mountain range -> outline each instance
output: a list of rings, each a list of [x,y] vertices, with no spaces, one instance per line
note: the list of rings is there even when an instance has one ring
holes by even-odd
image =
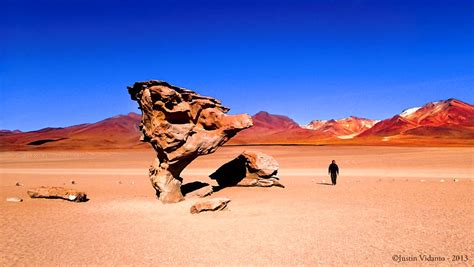
[[[227,144],[232,145],[298,144],[324,145],[329,144],[362,145],[466,145],[470,146],[474,145],[474,106],[456,99],[449,99],[436,102],[431,102],[421,107],[410,108],[388,119],[378,121],[352,116],[348,118],[333,120],[314,120],[306,125],[299,125],[287,116],[270,114],[262,111],[252,116],[255,126],[241,132]],[[16,150],[48,149],[71,150],[94,150],[144,148],[149,146],[139,141],[140,134],[138,128],[141,116],[133,112],[126,115],[120,115],[90,124],[83,124],[61,128],[47,128],[36,131],[27,132],[0,130],[0,147],[1,151]]]

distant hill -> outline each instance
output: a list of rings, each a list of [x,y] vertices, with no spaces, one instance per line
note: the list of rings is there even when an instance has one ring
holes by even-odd
[[[46,128],[36,131],[26,132],[22,132],[14,134],[0,135],[1,150],[20,150],[43,149],[59,149],[63,150],[74,149],[84,150],[107,149],[136,148],[145,147],[148,145],[139,143],[140,134],[138,127],[140,116],[134,112],[127,115],[121,115],[110,118],[91,124],[83,124],[61,128]]]
[[[293,144],[313,144],[317,145],[334,144],[359,145],[474,145],[474,106],[456,99],[449,99],[441,101],[429,103],[421,107],[410,108],[388,119],[377,121],[352,116],[348,118],[327,121],[315,120],[304,126],[299,125],[289,117],[281,115],[274,115],[263,111],[253,115],[254,126],[241,132],[229,141],[228,145]],[[49,128],[28,132],[0,130],[0,147],[1,151],[16,150],[98,150],[148,148],[148,144],[139,142],[140,134],[138,127],[140,120],[140,115],[132,112],[127,115],[120,115],[90,124],[83,124],[61,128]]]
[[[318,132],[303,128],[287,116],[270,114],[267,112],[262,111],[252,116],[254,126],[239,133],[237,136],[230,140],[228,144],[238,145],[239,144],[283,144],[306,143],[310,143],[326,137]]]
[[[416,138],[429,137],[433,138],[470,139],[474,139],[474,106],[470,104],[454,99],[450,99],[442,101],[431,102],[421,107],[410,108],[388,119],[380,121],[371,128],[365,131],[358,136],[359,138],[376,137],[382,137],[386,140],[400,138]]]
[[[302,127],[304,128],[325,133],[327,133],[333,137],[337,137],[341,139],[350,139],[354,137],[368,129],[374,126],[378,121],[352,116],[347,118],[336,120],[320,121],[322,120],[315,120],[311,122],[307,125]]]
[[[21,131],[17,130],[0,130],[0,136],[4,136],[9,135],[21,133]]]

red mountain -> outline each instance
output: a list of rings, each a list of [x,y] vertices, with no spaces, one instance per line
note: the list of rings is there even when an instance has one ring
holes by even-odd
[[[415,122],[420,125],[428,126],[460,125],[465,126],[474,126],[474,106],[455,99],[448,99],[448,100],[436,102],[429,103],[422,107],[409,114],[404,115],[406,118]]]
[[[134,112],[127,115],[120,115],[97,122],[97,123],[77,125],[63,128],[47,128],[36,131],[16,133],[16,134],[0,135],[1,150],[18,150],[41,149],[102,149],[133,148],[139,146],[145,146],[139,142],[140,135],[138,127],[140,120],[140,116]]]
[[[369,137],[380,136],[384,137],[395,136],[419,136],[442,137],[472,138],[474,130],[474,106],[455,99],[450,99],[442,101],[429,103],[422,107],[418,107],[405,110],[400,114],[388,119],[381,121],[359,135],[358,137]]]
[[[254,125],[253,127],[257,128],[276,129],[291,129],[300,128],[300,126],[295,122],[293,120],[286,116],[269,114],[270,113],[262,111],[252,116],[252,117]]]
[[[309,124],[303,127],[309,129],[323,133],[329,134],[329,135],[343,139],[350,139],[360,133],[372,127],[376,122],[376,121],[363,118],[359,118],[354,116],[350,116],[352,117],[336,120],[323,121],[317,120],[313,121]]]
[[[374,126],[358,135],[359,137],[364,136],[370,136],[374,135],[379,136],[385,136],[396,135],[406,130],[416,127],[415,123],[399,115],[395,115],[395,116],[389,119],[383,120],[375,124]]]
[[[22,132],[18,130],[17,130],[0,130],[0,136],[3,136],[17,134]]]
[[[286,116],[270,114],[262,111],[252,116],[254,126],[239,133],[237,136],[230,140],[229,144],[298,144],[313,143],[323,138],[327,137],[318,132],[302,128],[294,121]]]
[[[303,128],[290,118],[280,115],[273,115],[266,112],[259,112],[253,116],[254,126],[237,134],[229,143],[234,145],[255,144],[361,144],[378,145],[382,144],[405,145],[438,145],[443,144],[466,145],[474,145],[474,114],[474,106],[455,99],[450,99],[443,101],[429,103],[422,107],[409,109],[389,119],[381,121],[370,127],[375,121],[353,117],[339,120],[319,121],[314,121]],[[92,124],[84,124],[61,128],[47,128],[30,132],[8,131],[0,131],[0,150],[60,149],[58,150],[81,149],[89,150],[104,149],[148,148],[148,144],[139,142],[140,134],[138,128],[140,116],[134,113],[109,118]],[[362,131],[355,139],[351,137]]]

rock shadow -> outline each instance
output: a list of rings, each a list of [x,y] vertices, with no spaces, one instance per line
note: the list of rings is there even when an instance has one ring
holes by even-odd
[[[207,186],[210,184],[198,181],[193,181],[195,182],[190,182],[182,185],[181,188],[181,192],[183,196],[185,196],[190,193]]]
[[[226,187],[235,186],[246,177],[246,161],[245,157],[238,157],[226,163],[219,168],[213,173],[209,177],[217,181],[218,185],[213,187],[214,192],[221,190]]]

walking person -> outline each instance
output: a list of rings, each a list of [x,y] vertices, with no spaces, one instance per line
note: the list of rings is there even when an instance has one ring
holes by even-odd
[[[338,165],[337,165],[335,160],[332,160],[332,162],[329,166],[328,170],[328,174],[330,174],[332,183],[333,186],[337,185],[336,184],[337,177],[339,174],[339,170]]]

